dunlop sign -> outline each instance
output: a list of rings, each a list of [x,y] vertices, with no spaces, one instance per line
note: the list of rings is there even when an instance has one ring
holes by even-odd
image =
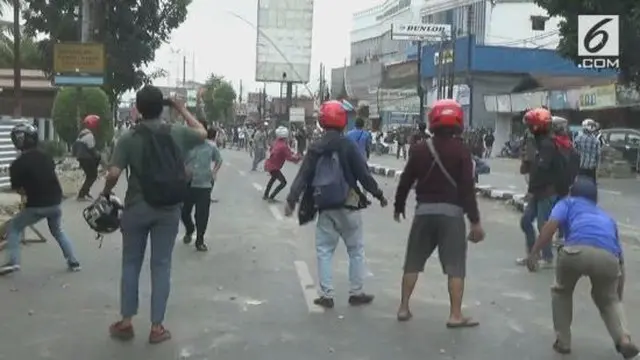
[[[409,40],[418,41],[428,39],[439,39],[451,37],[452,26],[448,24],[391,24],[391,38],[394,40]]]
[[[105,65],[105,58],[104,45],[96,43],[58,43],[54,45],[54,72],[58,74],[72,74],[77,73],[96,74],[100,75],[104,73]]]

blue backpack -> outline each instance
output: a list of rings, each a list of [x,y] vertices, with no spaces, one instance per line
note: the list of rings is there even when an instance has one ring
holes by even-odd
[[[314,177],[311,183],[313,190],[313,198],[316,206],[319,210],[330,209],[335,209],[342,208],[345,204],[349,195],[350,187],[345,178],[343,170],[338,152],[331,152],[333,153],[322,154],[318,159],[316,164]]]

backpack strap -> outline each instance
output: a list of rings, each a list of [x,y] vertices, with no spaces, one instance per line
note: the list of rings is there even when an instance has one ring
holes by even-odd
[[[440,169],[443,174],[454,188],[457,188],[457,183],[446,169],[443,164],[439,155],[433,143],[433,138],[425,139],[425,142],[429,150],[432,155],[434,161],[431,166],[425,178],[429,176],[435,165],[437,165]]]

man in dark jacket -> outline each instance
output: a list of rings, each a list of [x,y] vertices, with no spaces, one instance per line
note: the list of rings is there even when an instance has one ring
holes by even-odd
[[[384,207],[387,203],[382,191],[370,173],[365,159],[361,154],[355,143],[341,134],[347,123],[347,112],[339,101],[330,101],[322,104],[319,113],[319,123],[325,130],[323,137],[311,145],[291,187],[285,206],[285,215],[290,217],[303,192],[304,196],[300,206],[302,211],[308,211],[310,207],[308,201],[314,201],[318,214],[316,237],[316,249],[319,283],[319,297],[313,301],[318,306],[331,309],[334,305],[334,289],[332,279],[332,256],[341,237],[345,243],[350,264],[349,269],[350,293],[349,304],[354,306],[370,304],[375,296],[363,292],[363,286],[365,263],[362,219],[360,210],[366,207],[368,203],[358,184],[380,201],[380,205]],[[316,184],[316,168],[322,157],[333,157],[336,153],[341,171],[340,180],[346,182],[345,186],[348,190],[344,198],[338,205],[324,208],[318,204],[318,199],[308,195],[321,192],[311,184]]]
[[[401,302],[397,315],[398,321],[408,321],[412,316],[409,307],[409,301],[420,272],[424,271],[425,262],[437,248],[443,271],[448,277],[448,286],[450,298],[450,311],[447,328],[461,328],[478,326],[478,322],[462,315],[462,301],[466,271],[467,240],[480,243],[484,237],[475,192],[472,155],[459,136],[463,129],[464,119],[462,107],[455,100],[438,100],[433,106],[429,114],[429,127],[434,136],[411,147],[408,161],[401,176],[396,193],[394,208],[394,218],[397,222],[404,216],[407,197],[413,184],[417,183],[415,188],[417,205],[407,245],[402,284]],[[464,214],[471,224],[471,231],[467,237]]]

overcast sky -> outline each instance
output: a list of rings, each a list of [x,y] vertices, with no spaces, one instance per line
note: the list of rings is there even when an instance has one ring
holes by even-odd
[[[231,13],[237,14],[252,24],[257,24],[257,0],[194,0],[188,9],[188,16],[185,22],[173,32],[170,43],[163,46],[156,52],[156,59],[149,69],[162,68],[170,73],[170,78],[158,80],[157,85],[175,85],[178,78],[182,79],[182,56],[187,56],[186,76],[188,80],[204,81],[212,72],[233,81],[235,88],[242,79],[245,94],[263,86],[254,81],[255,76],[256,42],[257,33],[255,28],[235,17]],[[315,92],[318,85],[320,62],[325,63],[328,78],[332,67],[340,67],[349,56],[349,32],[351,28],[352,14],[356,11],[384,2],[384,0],[315,0],[310,88]],[[268,94],[279,95],[278,84],[273,84],[268,87]],[[12,17],[12,9],[5,6],[3,19],[10,21]]]
[[[153,66],[164,68],[172,74],[171,79],[158,80],[158,85],[176,84],[176,74],[181,78],[181,55],[173,53],[178,50],[187,55],[187,79],[194,78],[198,81],[203,81],[211,73],[220,74],[233,81],[235,86],[242,80],[245,94],[262,86],[255,83],[256,29],[230,14],[232,12],[241,16],[253,24],[257,24],[257,0],[194,0],[189,9],[188,17],[181,27],[174,32],[170,43],[159,49],[156,54],[156,61]],[[341,66],[349,55],[349,34],[353,12],[383,2],[383,0],[316,0],[314,13],[313,48],[311,69],[312,79],[309,87],[314,91],[317,87],[320,62],[324,63],[329,76],[331,68]],[[278,85],[269,86],[267,91],[273,95],[279,94]],[[193,58],[195,58],[195,75],[194,73]]]

